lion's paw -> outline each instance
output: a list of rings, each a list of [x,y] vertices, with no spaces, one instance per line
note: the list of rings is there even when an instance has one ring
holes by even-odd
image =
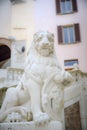
[[[64,81],[65,79],[68,83],[69,82],[73,81],[73,78],[71,74],[67,72],[66,71],[63,75],[64,77]]]
[[[35,125],[36,124],[38,126],[43,125],[49,122],[50,120],[50,118],[47,113],[43,113],[41,112],[37,114],[34,116]]]
[[[6,119],[6,122],[10,122],[11,123],[16,122],[20,122],[22,119],[20,114],[16,112],[13,112],[9,114],[8,115]]]

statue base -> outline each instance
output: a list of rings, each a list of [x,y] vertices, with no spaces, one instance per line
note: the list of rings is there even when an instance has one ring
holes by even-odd
[[[28,122],[24,123],[26,122],[18,123],[0,123],[0,130],[62,130],[62,123],[57,121],[51,121],[50,123],[46,124],[45,124],[42,126],[37,126],[33,123],[35,122]]]

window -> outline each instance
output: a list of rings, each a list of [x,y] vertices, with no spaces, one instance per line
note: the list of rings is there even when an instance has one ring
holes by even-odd
[[[75,42],[75,37],[74,30],[74,26],[70,26],[68,27],[63,27],[63,42],[64,44],[73,43]]]
[[[56,0],[56,13],[59,14],[65,14],[75,12],[77,12],[77,1],[75,0]]]
[[[60,4],[61,6],[61,13],[64,13],[62,14],[72,12],[72,1],[70,0],[61,0]]]
[[[59,26],[57,27],[58,35],[58,43],[61,44],[71,44],[76,43],[82,41],[80,39],[80,35],[79,24],[73,24],[75,25],[63,26]]]
[[[75,59],[71,60],[65,60],[64,62],[64,66],[73,66],[74,64],[78,64],[78,59]]]
[[[65,60],[64,62],[65,70],[72,70],[76,64],[77,66],[78,64],[78,59],[73,59],[71,60]]]

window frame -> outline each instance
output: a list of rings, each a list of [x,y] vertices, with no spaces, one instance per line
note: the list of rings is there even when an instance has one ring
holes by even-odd
[[[70,44],[76,44],[81,42],[80,28],[79,23],[74,23],[76,24],[63,25],[61,25],[57,26],[57,30],[58,40],[58,44],[61,45],[70,45],[68,44],[72,45]],[[74,38],[74,42],[66,43],[64,43],[64,37],[63,28],[66,27],[71,27],[71,25],[74,29],[74,35],[73,33]]]
[[[73,44],[75,43],[75,29],[74,25],[68,25],[70,26],[66,25],[68,26],[62,26],[62,31],[63,43],[64,45]],[[67,28],[68,32],[67,31],[68,35],[68,41],[70,42],[65,43],[64,36],[65,38],[64,33],[64,28]],[[69,31],[70,27],[73,27],[73,32],[74,42],[71,42],[70,39],[70,29]]]
[[[56,8],[56,14],[59,15],[63,15],[70,14],[78,12],[78,9],[77,0],[70,0],[71,2],[71,4],[72,8],[71,6],[72,9],[73,10],[66,13],[62,13],[61,10],[61,1],[63,0],[55,0]]]
[[[66,59],[68,60],[64,60],[64,66],[65,70],[72,70],[73,69],[75,64],[79,65],[79,60],[77,59]],[[76,61],[78,62],[71,65],[65,65],[65,62],[69,62],[69,61],[73,62],[71,61]]]
[[[61,5],[63,1],[61,0],[60,1],[60,8],[61,14],[69,14],[73,12],[72,0],[70,0],[71,4],[71,11],[67,11],[66,2],[68,0],[64,0],[65,8],[65,12],[62,12],[62,5]]]
[[[65,67],[69,66],[73,66],[75,64],[79,64],[79,63],[78,59],[70,59],[68,60],[64,60],[64,66],[67,66]],[[65,65],[65,62],[72,62],[75,61],[78,63],[74,63],[73,65]]]

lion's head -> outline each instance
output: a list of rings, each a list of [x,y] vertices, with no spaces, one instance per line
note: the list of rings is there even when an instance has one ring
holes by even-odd
[[[33,37],[33,41],[30,48],[28,53],[28,57],[26,59],[26,64],[29,63],[27,64],[32,63],[30,64],[34,63],[47,64],[52,65],[56,65],[58,64],[57,59],[54,48],[54,37],[53,33],[51,33],[47,31],[42,31],[35,33]]]
[[[44,56],[48,56],[52,54],[54,50],[54,35],[51,33],[47,31],[41,31],[36,33],[35,33],[33,38],[34,46],[36,50],[40,55]]]

